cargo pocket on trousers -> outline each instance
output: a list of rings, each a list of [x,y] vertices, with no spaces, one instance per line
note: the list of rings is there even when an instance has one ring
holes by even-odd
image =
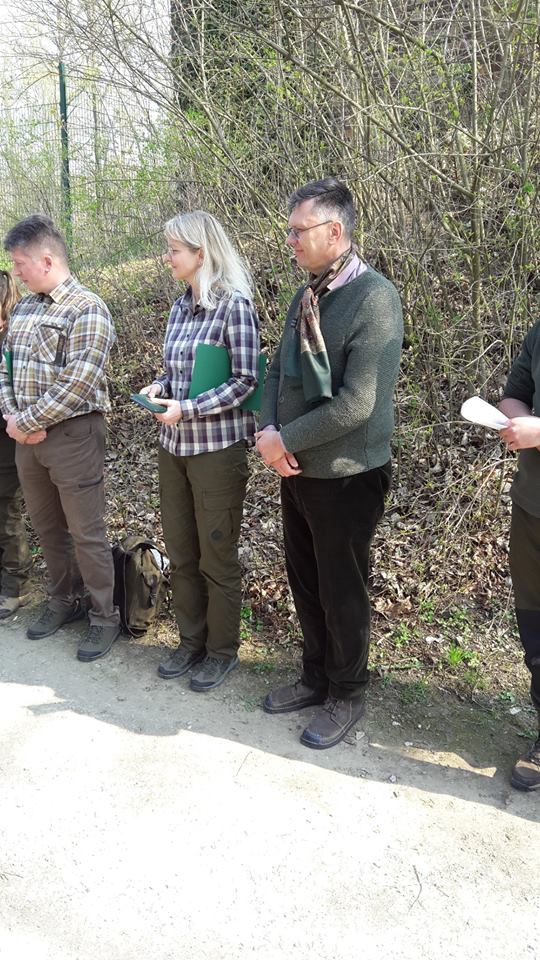
[[[217,548],[221,543],[225,544],[238,539],[240,531],[244,493],[242,489],[230,489],[203,492],[203,504],[207,534],[212,544]]]

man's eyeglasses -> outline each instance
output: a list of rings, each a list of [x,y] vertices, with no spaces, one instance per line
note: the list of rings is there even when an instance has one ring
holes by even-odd
[[[330,219],[317,224],[316,224],[303,228],[289,228],[287,235],[287,237],[291,237],[295,240],[301,240],[301,234],[317,227],[323,225],[334,222]]]

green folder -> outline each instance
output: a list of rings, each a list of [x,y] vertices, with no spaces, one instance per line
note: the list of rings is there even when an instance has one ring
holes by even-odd
[[[196,348],[192,380],[189,392],[189,399],[194,399],[204,392],[219,386],[230,379],[232,373],[229,353],[226,348],[204,343],[199,343]],[[264,354],[259,354],[259,363],[258,387],[240,406],[241,409],[253,411],[260,410],[261,406],[267,359]]]
[[[9,379],[10,386],[13,386],[13,355],[11,350],[5,350],[3,354]]]

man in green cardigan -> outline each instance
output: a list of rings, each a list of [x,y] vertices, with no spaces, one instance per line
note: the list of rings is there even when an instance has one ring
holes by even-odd
[[[352,196],[347,186],[333,177],[301,186],[290,198],[288,242],[299,266],[309,272],[309,280],[295,294],[288,312],[282,338],[270,368],[266,385],[257,447],[265,462],[280,474],[285,551],[288,576],[303,634],[303,672],[295,684],[283,686],[268,695],[263,708],[272,715],[316,706],[315,713],[300,737],[305,746],[322,749],[337,745],[362,716],[368,678],[370,611],[367,591],[370,545],[390,484],[390,440],[393,428],[393,396],[403,335],[402,312],[396,287],[360,259],[352,242],[356,216]]]

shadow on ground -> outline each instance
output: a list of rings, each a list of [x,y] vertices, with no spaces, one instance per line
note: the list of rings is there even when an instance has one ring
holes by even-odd
[[[206,695],[189,690],[189,678],[165,682],[155,675],[162,650],[119,640],[109,656],[93,664],[81,664],[75,659],[77,641],[84,627],[77,624],[43,641],[31,642],[24,633],[31,616],[26,610],[22,616],[0,626],[1,665],[0,682],[34,687],[25,706],[35,716],[61,712],[68,723],[71,713],[89,716],[146,737],[174,737],[184,730],[241,743],[246,747],[245,760],[251,751],[268,752],[283,758],[308,763],[352,777],[396,784],[395,789],[411,788],[420,791],[425,803],[435,794],[488,806],[534,822],[540,819],[537,795],[522,794],[508,786],[509,771],[519,753],[525,750],[527,728],[534,724],[525,709],[518,723],[506,712],[460,701],[455,697],[430,688],[417,700],[408,683],[395,681],[388,685],[375,680],[370,687],[366,719],[360,729],[335,748],[324,751],[312,751],[299,744],[299,736],[309,717],[309,711],[277,717],[264,715],[260,705],[269,688],[296,674],[290,660],[285,669],[251,662],[248,648],[241,667],[231,674],[223,686]]]

